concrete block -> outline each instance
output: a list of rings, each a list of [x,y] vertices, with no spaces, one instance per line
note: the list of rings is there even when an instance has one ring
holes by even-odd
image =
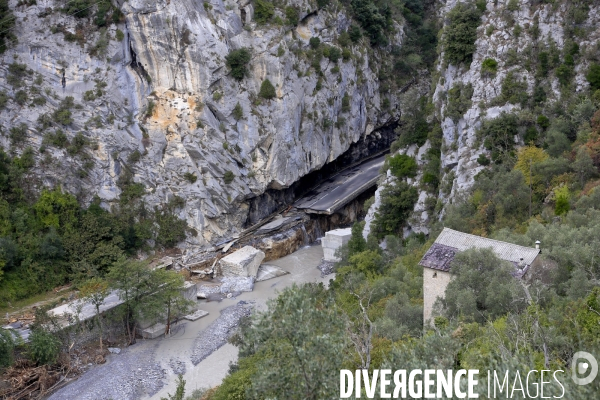
[[[163,335],[165,333],[166,325],[161,323],[157,323],[147,328],[143,329],[140,330],[140,333],[143,338],[148,339],[153,339]]]
[[[219,269],[221,274],[225,277],[251,277],[256,278],[259,266],[266,255],[261,251],[251,246],[246,246],[219,260]]]
[[[189,320],[190,321],[195,321],[209,314],[207,311],[201,310],[197,310],[197,311],[191,314],[186,315],[182,318]]]
[[[343,229],[338,229],[326,232],[325,237],[321,238],[321,243],[323,248],[324,256],[325,261],[331,261],[336,262],[340,260],[335,256],[335,251],[339,248],[344,244],[348,243],[351,237],[351,228],[345,228]]]
[[[197,291],[197,286],[196,284],[192,282],[188,281],[184,282],[184,287],[182,291],[182,293],[185,299],[190,300],[194,300],[198,297],[196,297]]]

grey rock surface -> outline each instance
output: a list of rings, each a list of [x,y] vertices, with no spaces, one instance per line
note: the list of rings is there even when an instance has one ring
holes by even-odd
[[[284,188],[342,154],[354,142],[398,116],[399,109],[382,110],[376,56],[362,44],[352,45],[353,59],[333,64],[325,57],[321,62],[322,78],[313,72],[305,55],[310,37],[317,36],[327,45],[337,46],[337,36],[351,24],[344,11],[315,10],[314,2],[294,0],[301,10],[302,23],[294,29],[275,25],[257,26],[252,18],[253,6],[246,2],[210,0],[210,7],[187,0],[133,0],[121,3],[125,22],[108,25],[106,31],[89,28],[82,43],[67,41],[64,35],[80,33],[82,20],[61,13],[62,2],[47,0],[13,9],[17,21],[13,32],[19,41],[0,56],[0,89],[6,91],[10,99],[0,115],[3,127],[24,123],[28,126],[25,141],[14,148],[18,155],[28,146],[33,147],[38,165],[33,182],[38,188],[59,185],[88,204],[96,194],[107,208],[119,199],[120,191],[117,181],[124,171],[131,171],[134,181],[145,184],[145,200],[151,207],[164,205],[176,195],[186,200],[178,215],[200,234],[188,237],[183,246],[199,245],[206,247],[240,232],[249,212],[246,200],[261,194],[269,188]],[[24,88],[47,101],[42,105],[21,106],[12,100],[17,90],[6,81],[8,65],[14,62],[25,63],[32,73],[23,77]],[[44,135],[62,129],[70,141],[80,131],[92,144],[85,152],[89,158],[68,153],[65,148],[45,144],[43,153],[39,151]],[[246,77],[239,82],[232,77],[224,59],[233,49],[248,48],[253,52]],[[76,105],[71,111],[73,122],[65,126],[55,122],[43,130],[37,120],[42,115],[52,116],[66,96],[72,96]],[[264,79],[269,79],[276,88],[276,99],[259,101],[257,94]],[[239,102],[244,116],[237,121],[232,115],[232,110]],[[11,147],[6,129],[0,136],[0,146]],[[399,25],[392,44],[402,45],[402,30]],[[344,94],[350,97],[349,109],[341,110]],[[229,184],[223,177],[228,170],[235,176]],[[187,173],[198,177],[193,183],[183,177]],[[116,41],[117,29],[124,33],[124,40]],[[130,156],[138,151],[141,157],[135,163]],[[315,90],[318,80],[323,88]]]

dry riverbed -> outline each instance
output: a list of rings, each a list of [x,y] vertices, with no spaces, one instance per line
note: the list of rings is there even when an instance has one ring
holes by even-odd
[[[217,302],[198,301],[199,308],[208,311],[209,315],[194,322],[184,321],[175,326],[170,337],[153,340],[139,340],[137,344],[124,349],[118,354],[108,355],[106,363],[92,368],[78,379],[49,397],[53,400],[109,400],[160,399],[170,393],[174,393],[177,374],[182,374],[187,383],[185,392],[190,393],[195,389],[217,386],[227,374],[229,363],[237,360],[237,348],[227,343],[228,337],[235,331],[241,318],[252,311],[265,309],[267,299],[275,297],[279,291],[288,286],[309,282],[328,282],[331,276],[323,277],[318,267],[323,255],[320,244],[303,248],[285,257],[266,263],[283,269],[290,274],[269,280],[256,283],[252,292],[245,292],[235,297]]]

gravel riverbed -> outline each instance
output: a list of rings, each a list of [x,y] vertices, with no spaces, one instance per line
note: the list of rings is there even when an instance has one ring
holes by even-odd
[[[153,396],[165,385],[167,376],[175,374],[184,374],[186,370],[186,361],[190,361],[195,365],[225,344],[238,325],[241,318],[250,315],[253,306],[245,301],[241,301],[236,304],[224,309],[219,316],[205,329],[200,332],[194,341],[191,354],[191,360],[184,360],[180,357],[163,360],[156,359],[156,350],[161,340],[140,340],[134,345],[124,349],[118,354],[108,355],[106,363],[92,368],[73,382],[50,396],[48,400],[134,400],[144,396]],[[179,324],[178,329],[185,329],[186,322]]]

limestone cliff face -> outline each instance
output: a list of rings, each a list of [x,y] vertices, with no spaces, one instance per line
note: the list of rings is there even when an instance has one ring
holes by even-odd
[[[542,4],[538,1],[520,0],[516,9],[508,8],[509,1],[488,1],[477,34],[476,47],[471,65],[465,66],[446,66],[440,62],[437,69],[439,74],[433,98],[441,118],[444,141],[442,148],[442,166],[444,178],[451,187],[450,193],[440,191],[440,198],[451,199],[459,192],[472,187],[474,176],[484,168],[476,161],[480,154],[489,154],[475,134],[483,121],[496,118],[504,111],[518,112],[522,106],[508,102],[497,106],[494,101],[501,93],[502,85],[509,73],[526,82],[528,95],[533,95],[536,81],[536,70],[527,66],[539,61],[530,59],[532,45],[545,49],[553,42],[560,53],[564,51],[567,14],[575,2],[561,1],[554,4]],[[575,38],[582,54],[593,52],[600,39],[600,5],[591,5],[588,15],[579,26],[586,30],[583,39]],[[473,86],[471,106],[460,119],[455,122],[446,113],[448,102],[448,91],[460,83]],[[588,86],[585,75],[590,64],[586,57],[582,56],[574,67],[573,90],[580,92]],[[548,103],[560,101],[561,93],[559,80],[550,74],[550,90],[546,90]],[[488,57],[498,62],[496,74],[482,74],[482,62]],[[459,1],[446,0],[438,11],[441,21]],[[523,145],[522,139],[515,138],[517,144]]]
[[[322,43],[338,47],[337,38],[351,23],[343,10],[321,11],[312,1],[294,1],[301,11],[299,25],[294,28],[274,25],[257,26],[253,18],[253,4],[245,1],[131,0],[120,5],[125,23],[109,25],[106,31],[84,30],[89,22],[59,13],[60,4],[51,0],[37,5],[15,7],[17,44],[2,55],[1,87],[12,97],[20,89],[8,84],[8,66],[15,61],[26,65],[33,72],[22,77],[26,90],[47,99],[44,105],[20,105],[10,100],[0,116],[6,129],[22,122],[28,125],[26,141],[13,147],[17,154],[28,145],[34,149],[40,168],[36,169],[39,187],[60,183],[64,189],[79,195],[84,202],[97,195],[108,205],[119,197],[118,178],[127,170],[146,187],[145,199],[151,206],[164,204],[175,196],[183,197],[185,204],[180,214],[200,235],[188,238],[190,243],[208,245],[239,231],[248,213],[247,199],[259,195],[269,188],[283,188],[342,154],[352,143],[385,123],[398,117],[399,110],[383,110],[380,105],[377,54],[360,45],[352,46],[352,59],[335,64],[326,58],[321,61],[322,79],[312,69],[306,55],[311,37],[318,36]],[[43,135],[61,128],[70,140],[79,131],[91,142],[84,157],[50,145],[39,152]],[[251,48],[252,58],[248,66],[249,75],[240,81],[231,77],[225,58],[233,49]],[[67,95],[74,98],[75,106],[71,109],[73,122],[65,126],[54,123],[42,130],[39,115],[52,115]],[[276,88],[277,97],[270,100],[258,99],[259,87],[268,78]],[[243,110],[243,117],[237,121],[231,113],[238,102]],[[1,140],[6,150],[12,145],[5,128]],[[66,41],[79,33],[86,38],[79,42]],[[350,105],[342,110],[342,97],[349,95]],[[403,37],[398,33],[392,43],[400,45]],[[117,28],[125,34],[123,40],[118,40]],[[98,89],[102,95],[89,96]]]
[[[444,0],[439,2],[437,10],[438,18],[442,30],[439,35],[438,60],[433,76],[431,99],[435,106],[435,116],[441,123],[443,142],[441,149],[440,189],[437,195],[439,204],[450,204],[458,195],[472,187],[476,175],[486,167],[476,161],[482,154],[490,158],[490,151],[484,147],[484,141],[476,135],[483,121],[495,119],[504,112],[521,113],[522,105],[499,100],[503,84],[510,72],[520,81],[525,82],[528,96],[533,96],[535,88],[542,82],[547,97],[546,104],[561,102],[561,86],[555,73],[549,73],[547,77],[536,77],[536,64],[540,61],[533,58],[535,46],[540,51],[551,52],[552,46],[562,58],[569,41],[575,41],[579,47],[579,54],[573,66],[573,77],[568,90],[580,93],[588,89],[588,83],[585,77],[592,59],[596,59],[600,40],[600,5],[590,1],[589,11],[579,15],[577,23],[573,22],[573,9],[586,10],[578,3],[567,0],[557,1],[550,4],[532,0],[520,0],[509,6],[509,0],[488,0],[477,30],[477,37],[471,63],[467,65],[449,65],[445,60],[444,33],[449,23],[448,15],[455,6],[464,1]],[[426,205],[427,198],[432,195],[422,189],[405,233],[418,232],[427,233],[431,217]],[[452,118],[448,115],[449,91],[460,84],[472,86],[472,95],[468,100],[470,105],[459,118]],[[413,145],[398,151],[413,156],[420,166],[424,165],[423,154],[430,145],[429,141],[420,148]],[[496,73],[482,73],[482,63],[487,57],[497,62]],[[380,201],[377,197],[367,216],[367,228]],[[575,27],[581,30],[579,36],[569,35],[566,31]],[[513,137],[517,146],[524,145],[522,135]],[[527,110],[530,115],[522,115],[532,121],[539,115]],[[420,178],[419,174],[412,182],[417,186]],[[387,179],[388,184],[393,184],[394,180]]]

